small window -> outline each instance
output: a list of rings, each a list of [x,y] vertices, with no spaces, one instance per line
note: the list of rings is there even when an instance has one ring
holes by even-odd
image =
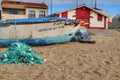
[[[20,14],[20,10],[18,9],[7,9],[7,13],[10,14]]]
[[[34,10],[30,10],[29,13],[29,18],[35,18],[35,11]]]
[[[1,18],[1,10],[0,12],[0,20]]]
[[[97,20],[100,21],[102,21],[102,15],[100,14],[97,15]]]
[[[81,9],[85,10],[87,8],[84,7]]]
[[[59,17],[60,14],[56,14],[56,17]]]
[[[45,17],[45,11],[40,11],[39,16],[40,17]]]

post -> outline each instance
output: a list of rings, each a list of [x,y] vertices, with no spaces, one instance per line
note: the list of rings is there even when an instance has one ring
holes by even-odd
[[[78,4],[78,0],[76,0],[76,23],[77,21],[77,12]]]
[[[52,0],[51,1],[51,18],[52,16]]]
[[[76,0],[76,9],[78,6],[78,0]]]
[[[95,8],[97,8],[97,0],[95,0]]]

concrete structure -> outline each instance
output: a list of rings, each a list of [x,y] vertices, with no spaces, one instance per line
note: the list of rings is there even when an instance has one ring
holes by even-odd
[[[22,2],[18,1],[20,2],[17,1],[3,0],[1,4],[2,9],[1,12],[0,17],[2,21],[4,21],[8,19],[13,19],[28,18],[35,18],[44,17],[48,15],[48,6],[47,5],[43,3],[38,3],[26,2]]]
[[[112,28],[115,29],[120,29],[120,14],[116,15],[114,18],[113,16],[112,23]]]
[[[86,26],[87,28],[100,29],[108,29],[108,13],[105,11],[95,8],[91,8],[86,5],[81,5],[83,6],[80,6],[76,8],[74,8],[67,10],[56,13],[56,16],[61,17],[69,18],[72,19],[76,19],[80,21],[84,21],[84,24],[81,26]]]

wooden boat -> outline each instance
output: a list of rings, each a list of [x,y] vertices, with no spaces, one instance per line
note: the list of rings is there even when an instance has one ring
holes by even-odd
[[[59,18],[53,17],[55,18],[38,18],[22,19],[6,20],[5,22],[1,22],[0,25],[0,47],[8,46],[12,43],[16,42],[17,41],[22,42],[29,45],[33,46],[44,45],[56,44],[63,43],[71,41],[71,40],[76,33],[77,30],[79,29],[80,25],[77,25],[72,21],[68,19],[64,18]]]

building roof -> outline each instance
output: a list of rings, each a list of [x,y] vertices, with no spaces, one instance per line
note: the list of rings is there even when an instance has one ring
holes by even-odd
[[[100,9],[91,8],[84,4],[85,5],[82,5],[78,7],[77,8],[85,7],[86,7],[91,10],[104,16],[108,17],[108,15],[107,11],[104,11]],[[73,8],[59,12],[55,13],[57,14],[68,11],[75,10],[76,8]]]
[[[27,7],[37,7],[48,8],[48,6],[44,3],[38,3],[28,2],[16,1],[7,0],[3,0],[2,4],[14,4],[25,5]]]

